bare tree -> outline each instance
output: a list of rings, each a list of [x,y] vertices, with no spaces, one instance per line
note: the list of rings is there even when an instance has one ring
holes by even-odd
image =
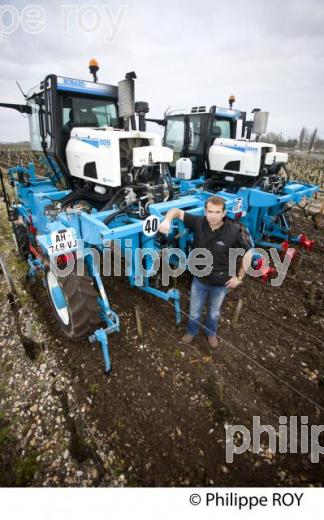
[[[302,127],[299,138],[299,140],[298,144],[299,150],[302,150],[305,142],[306,134],[307,132],[305,127]]]

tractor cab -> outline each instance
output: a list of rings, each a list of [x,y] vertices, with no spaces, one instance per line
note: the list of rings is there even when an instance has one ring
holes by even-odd
[[[164,146],[171,148],[175,154],[170,170],[176,179],[189,181],[203,179],[208,181],[208,189],[216,190],[225,188],[233,191],[238,190],[242,186],[251,186],[258,182],[263,182],[273,190],[273,184],[282,185],[279,174],[281,168],[288,160],[287,154],[277,152],[275,145],[268,143],[259,142],[260,136],[266,132],[268,117],[269,113],[257,108],[252,109],[253,120],[246,120],[246,113],[233,108],[235,97],[229,96],[229,108],[197,106],[190,109],[170,110],[165,113],[164,119],[146,119],[165,126],[164,139]],[[252,141],[252,133],[255,137]]]
[[[14,109],[29,116],[29,124],[31,149],[35,152],[45,154],[49,164],[55,173],[63,176],[68,187],[72,188],[74,182],[68,164],[66,150],[73,128],[93,128],[128,129],[130,124],[132,129],[136,129],[134,106],[134,80],[137,75],[133,72],[127,73],[125,79],[119,82],[118,86],[98,83],[96,73],[99,68],[96,60],[90,60],[89,70],[93,75],[93,82],[50,74],[39,84],[24,94],[26,104],[20,104],[0,103],[1,107]]]
[[[240,113],[235,110],[219,108],[214,106],[207,110],[205,106],[197,106],[190,109],[168,111],[165,115],[165,120],[164,145],[172,149],[174,153],[174,158],[171,168],[173,174],[175,175],[176,163],[179,158],[188,158],[191,160],[193,169],[192,178],[196,178],[203,174],[206,169],[206,161],[208,157],[208,150],[210,146],[217,137],[231,138],[234,139],[236,135],[237,121],[239,117]]]
[[[107,126],[119,129],[118,104],[118,90],[116,86],[96,83],[53,75],[48,75],[38,86],[30,90],[27,95],[26,104],[30,115],[29,122],[31,150],[38,152],[45,152],[57,165],[65,177],[69,176],[66,158],[66,147],[70,138],[71,130],[76,127],[96,127]]]

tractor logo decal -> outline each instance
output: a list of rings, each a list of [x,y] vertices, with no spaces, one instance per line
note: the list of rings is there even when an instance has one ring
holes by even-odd
[[[232,149],[236,151],[240,151],[244,153],[248,152],[247,151],[256,153],[258,152],[258,148],[254,147],[246,147],[238,146],[226,145],[222,144],[220,145],[226,148]]]
[[[111,145],[111,141],[108,139],[94,139],[82,137],[77,137],[77,139],[88,144],[97,148],[99,148],[99,146],[110,147]]]
[[[74,87],[84,87],[86,86],[86,82],[81,80],[76,80],[67,78],[63,78],[63,84],[67,86]]]

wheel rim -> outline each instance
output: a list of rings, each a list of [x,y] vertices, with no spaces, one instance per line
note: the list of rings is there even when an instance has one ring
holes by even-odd
[[[68,325],[70,320],[67,303],[62,290],[58,283],[57,278],[52,271],[49,271],[47,275],[47,282],[52,302],[58,315],[60,319],[64,325]]]

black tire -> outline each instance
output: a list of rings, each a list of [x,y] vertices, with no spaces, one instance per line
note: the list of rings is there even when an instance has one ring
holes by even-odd
[[[54,312],[55,317],[64,335],[73,341],[79,341],[88,338],[98,327],[101,323],[100,312],[100,308],[97,299],[98,293],[95,288],[93,279],[87,274],[78,277],[75,271],[65,277],[56,276],[51,270],[46,273],[46,285],[50,302]],[[65,316],[62,317],[62,311],[57,309],[52,296],[50,287],[52,283],[48,278],[54,276],[63,293],[66,303]],[[66,309],[68,314],[68,319],[66,316]]]
[[[29,254],[29,240],[27,228],[21,223],[17,223],[13,222],[12,226],[15,243],[18,251],[21,257],[26,260],[28,258]]]

